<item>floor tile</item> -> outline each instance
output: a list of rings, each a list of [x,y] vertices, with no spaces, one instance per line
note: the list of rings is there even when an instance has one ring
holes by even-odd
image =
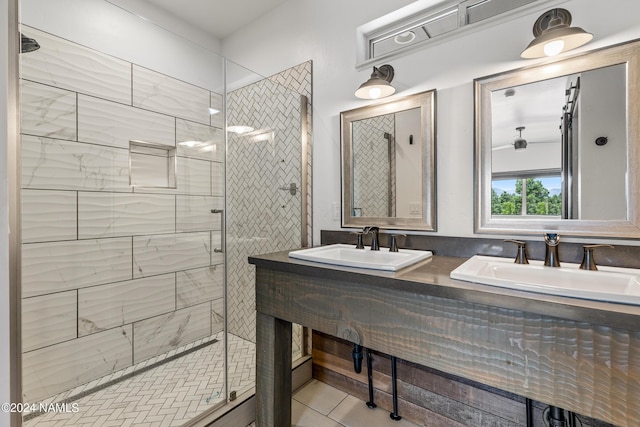
[[[312,380],[293,395],[293,399],[324,415],[328,415],[343,399],[347,397],[347,393],[341,391],[331,386],[316,380]]]
[[[347,427],[414,427],[416,425],[403,419],[397,421],[391,420],[388,411],[379,408],[371,409],[368,408],[365,403],[353,396],[349,395],[329,414],[330,418],[342,424]]]
[[[26,427],[46,426],[57,427],[101,427],[113,425],[125,426],[130,425],[138,427],[145,425],[159,427],[165,425],[178,427],[223,399],[221,394],[224,375],[224,344],[221,334],[217,334],[218,342],[146,371],[75,400],[79,409],[79,413],[50,412],[28,420],[22,424]],[[229,390],[241,390],[253,384],[255,377],[255,344],[229,334],[229,368],[234,373],[229,375]],[[78,394],[83,390],[79,388],[52,398],[53,403]],[[94,382],[94,386],[121,376],[121,372]],[[149,363],[145,362],[136,366],[139,370]]]
[[[300,403],[293,399],[292,404],[292,426],[299,427],[344,427],[343,425]]]

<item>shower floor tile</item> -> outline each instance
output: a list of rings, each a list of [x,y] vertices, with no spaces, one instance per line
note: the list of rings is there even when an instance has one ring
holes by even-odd
[[[179,426],[222,401],[224,374],[224,346],[222,333],[186,346],[183,351],[215,338],[220,341],[203,348],[87,395],[67,404],[68,412],[49,412],[23,422],[24,427],[44,427],[79,426],[83,427],[132,426]],[[255,380],[255,344],[229,334],[229,368],[228,372],[229,390],[241,392],[253,385]],[[130,368],[49,399],[44,403],[59,402],[117,378],[134,370]],[[135,369],[158,362],[161,358],[155,358],[137,365]]]

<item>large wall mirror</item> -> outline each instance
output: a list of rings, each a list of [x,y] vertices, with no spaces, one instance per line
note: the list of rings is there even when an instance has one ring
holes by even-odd
[[[360,227],[372,224],[386,229],[435,230],[435,132],[434,125],[436,91],[428,91],[388,102],[341,112],[342,185],[342,227]]]
[[[475,80],[476,195],[475,232],[498,233],[538,233],[553,231],[565,234],[623,238],[640,237],[640,149],[640,42],[636,41],[590,52],[551,63],[512,71]]]

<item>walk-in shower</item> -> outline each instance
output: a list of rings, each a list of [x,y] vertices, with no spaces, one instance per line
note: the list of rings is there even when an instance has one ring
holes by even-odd
[[[230,397],[251,388],[255,377],[255,343],[254,278],[247,255],[291,249],[311,240],[311,223],[309,215],[311,64],[305,63],[266,79],[104,0],[21,0],[20,30],[26,43],[20,56],[20,187],[22,326],[22,390],[24,402],[74,404],[75,411],[24,414],[24,425],[98,425],[95,420],[180,425],[227,402]],[[292,357],[303,355],[305,344],[299,328]],[[227,133],[227,125],[249,126],[254,130],[243,134]],[[293,184],[298,191],[281,191]]]

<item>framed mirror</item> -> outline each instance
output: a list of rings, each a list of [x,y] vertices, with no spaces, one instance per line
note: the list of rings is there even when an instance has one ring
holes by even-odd
[[[528,67],[475,80],[475,232],[482,233],[536,234],[552,231],[567,235],[626,238],[640,238],[640,98],[640,42],[635,41],[598,50],[537,66]]]
[[[361,227],[373,224],[381,228],[432,231],[436,230],[435,195],[435,104],[436,92],[433,90],[412,95],[396,100],[346,111],[341,113],[342,189],[342,227]]]

